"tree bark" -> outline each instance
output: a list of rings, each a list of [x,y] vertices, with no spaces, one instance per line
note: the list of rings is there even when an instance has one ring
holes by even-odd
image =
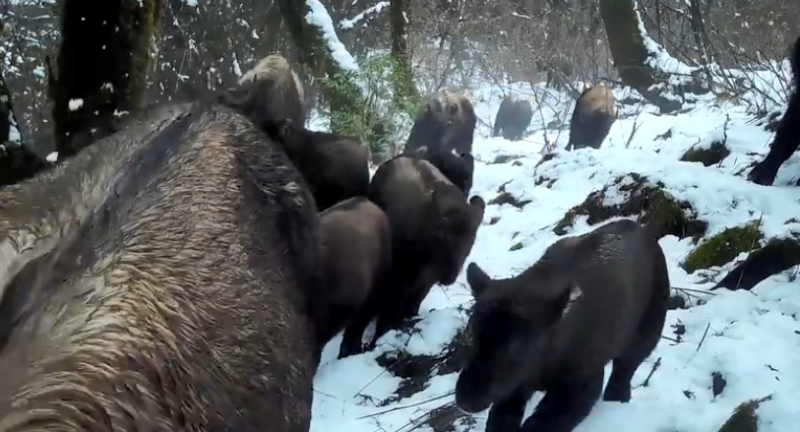
[[[397,102],[401,102],[410,99],[415,106],[418,103],[419,95],[413,80],[410,57],[407,44],[406,17],[406,13],[407,9],[405,0],[391,0],[390,7],[391,38],[392,42],[391,54],[396,66],[396,73],[398,76],[398,85],[395,91]]]
[[[363,111],[365,104],[360,88],[353,82],[345,79],[335,89],[331,86],[326,85],[324,78],[343,77],[343,72],[331,55],[318,27],[306,21],[306,17],[310,9],[304,0],[276,0],[278,4],[286,24],[298,49],[300,60],[323,85],[325,97],[330,107],[331,115],[331,132],[336,133],[353,133],[352,127],[345,118],[350,114]]]
[[[670,90],[667,84],[667,76],[647,64],[649,55],[639,28],[640,23],[635,11],[635,0],[600,0],[600,11],[605,28],[611,53],[616,67],[624,84],[634,88],[650,102],[659,107],[662,112],[671,112],[682,108],[682,103],[666,96],[666,92]]]
[[[55,124],[56,148],[60,160],[70,157],[95,141],[115,131],[121,118],[129,114],[134,114],[142,107],[143,95],[151,62],[151,41],[159,19],[161,0],[64,0],[60,17],[62,41],[56,62],[56,72],[48,62],[50,77],[50,94],[53,101],[53,119]]]

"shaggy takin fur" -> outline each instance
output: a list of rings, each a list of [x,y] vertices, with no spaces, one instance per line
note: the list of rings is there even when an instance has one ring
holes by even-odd
[[[232,88],[222,92],[217,98],[221,103],[234,109],[243,114],[256,124],[263,127],[272,122],[287,119],[299,125],[304,125],[307,117],[304,106],[304,88],[299,78],[285,58],[279,55],[270,55],[259,61],[254,68],[243,75],[240,80],[238,87]]]
[[[502,102],[498,110],[495,121],[492,136],[495,137],[502,135],[506,140],[517,141],[522,139],[524,133],[530,124],[533,116],[532,106],[528,100],[523,98],[518,98],[512,95],[508,95]]]
[[[795,89],[789,98],[786,111],[778,126],[774,140],[766,157],[752,169],[748,176],[749,181],[762,185],[773,185],[780,166],[790,158],[800,145],[800,37],[798,37],[793,46],[790,56],[790,61]]]
[[[346,199],[358,196],[366,196],[370,181],[369,164],[369,151],[356,136],[336,134],[308,130],[288,120],[266,124],[266,130],[270,137],[283,146],[290,159],[303,175],[307,182],[315,199],[318,211],[322,211]]]
[[[0,363],[0,431],[260,431],[303,432],[309,430],[313,378],[317,363],[312,330],[306,316],[306,292],[316,281],[318,218],[310,193],[303,187],[303,180],[281,148],[244,117],[224,107],[201,105],[158,108],[139,122],[90,146],[69,161],[31,180],[0,190]]]
[[[422,147],[414,151],[405,153],[408,156],[421,159],[426,160],[434,166],[449,180],[459,188],[463,192],[465,196],[468,196],[472,186],[474,170],[474,158],[471,153],[465,153],[460,155],[456,155],[451,152],[431,151],[426,147]]]
[[[337,204],[321,214],[320,263],[322,282],[319,292],[312,299],[314,321],[318,329],[320,349],[354,319],[359,320],[358,313],[370,293],[389,269],[391,264],[391,232],[388,217],[379,207],[364,197],[355,197]],[[357,334],[349,327],[345,332],[340,352],[340,358],[348,355],[351,349],[360,347],[363,329]],[[366,326],[372,319],[371,315],[366,318]]]
[[[392,232],[392,264],[384,283],[378,284],[368,298],[360,321],[354,322],[348,330],[360,336],[371,318],[377,318],[376,331],[369,348],[374,348],[376,341],[389,330],[398,328],[405,320],[417,315],[421,303],[435,283],[446,285],[454,283],[472,247],[485,210],[485,202],[479,196],[473,196],[468,203],[460,190],[429,162],[405,156],[399,156],[381,165],[373,176],[368,195],[369,199],[383,209],[389,219]],[[348,353],[362,352],[363,347],[348,348]]]
[[[473,262],[467,267],[467,279],[477,302],[467,325],[474,343],[474,354],[458,378],[456,389],[456,402],[459,408],[471,414],[490,408],[486,432],[522,431],[527,432],[570,432],[587,417],[602,392],[605,365],[613,359],[613,370],[603,396],[606,401],[628,402],[631,396],[631,380],[636,370],[657,345],[665,321],[670,289],[666,260],[653,231],[629,220],[620,220],[600,227],[584,235],[562,239],[551,245],[534,265],[515,277],[493,280]],[[522,423],[525,407],[535,390],[546,392],[532,415]]]
[[[568,149],[577,149],[588,147],[599,149],[617,118],[617,111],[615,99],[610,88],[601,83],[584,90],[578,98],[572,117]]]
[[[448,152],[454,150],[459,154],[471,153],[477,119],[473,106],[468,99],[449,90],[444,89],[438,93],[425,104],[420,109],[405,146],[405,151],[414,151],[421,147],[426,147],[433,151]]]

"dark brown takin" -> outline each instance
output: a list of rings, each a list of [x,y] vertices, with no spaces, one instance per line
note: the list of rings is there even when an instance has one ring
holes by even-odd
[[[320,214],[320,260],[321,282],[312,294],[311,301],[312,320],[315,324],[320,349],[357,316],[369,294],[389,269],[391,262],[391,232],[388,218],[380,208],[365,197],[355,197],[341,202],[329,208]],[[345,331],[343,347],[360,343],[363,330],[358,334],[354,334],[351,326]],[[371,321],[372,315],[368,317],[367,324]]]
[[[602,226],[580,236],[562,239],[551,245],[534,265],[515,277],[493,280],[474,262],[467,267],[467,280],[477,301],[468,326],[474,344],[472,356],[456,382],[456,402],[459,408],[472,414],[490,408],[486,432],[570,432],[588,416],[602,392],[605,365],[613,360],[613,370],[603,396],[606,401],[629,402],[631,395],[631,380],[638,367],[650,354],[658,343],[665,320],[670,286],[666,260],[653,231],[630,220],[620,220]],[[532,415],[522,423],[526,403],[536,391],[546,392]]]
[[[405,156],[398,156],[381,165],[374,175],[369,188],[368,198],[384,210],[389,219],[392,235],[392,264],[384,283],[380,283],[370,294],[365,307],[365,315],[348,330],[353,332],[352,345],[343,346],[346,355],[362,352],[360,338],[370,319],[377,318],[376,330],[370,346],[374,348],[376,340],[389,330],[398,328],[405,320],[416,315],[422,302],[434,284],[450,285],[455,282],[472,247],[485,210],[485,201],[478,196],[474,196],[467,202],[461,190],[428,161]]]
[[[474,170],[474,158],[471,153],[465,153],[457,155],[452,152],[437,151],[433,151],[424,146],[416,150],[406,153],[407,156],[423,159],[428,161],[434,166],[464,193],[465,197],[469,195],[472,186]]]
[[[357,136],[338,134],[310,130],[287,119],[265,124],[266,131],[271,138],[281,145],[293,163],[304,177],[314,197],[318,211],[322,211],[344,200],[358,196],[365,196],[370,182],[369,165],[369,152]]]
[[[435,151],[449,152],[454,150],[460,154],[471,153],[477,120],[473,105],[468,98],[447,89],[443,89],[430,99],[420,108],[404,148],[407,151],[413,151],[423,146]]]
[[[504,98],[497,112],[493,129],[493,137],[503,136],[506,140],[517,141],[522,139],[525,131],[530,125],[533,115],[532,107],[528,99],[520,97],[520,95],[513,94]]]

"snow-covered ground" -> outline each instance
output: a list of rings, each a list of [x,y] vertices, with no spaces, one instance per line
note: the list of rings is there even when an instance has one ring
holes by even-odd
[[[639,104],[621,105],[620,116],[600,150],[563,151],[568,139],[568,120],[574,103],[564,96],[556,103],[546,90],[537,90],[538,98],[550,97],[549,109],[537,110],[527,138],[519,143],[487,137],[501,98],[499,90],[489,87],[475,91],[472,97],[480,120],[473,147],[477,160],[473,193],[491,201],[501,187],[519,199],[532,200],[524,207],[489,205],[470,257],[494,277],[514,275],[534,262],[557,237],[552,228],[570,208],[583,202],[587,195],[630,173],[640,173],[653,182],[660,181],[675,198],[689,202],[702,220],[709,222],[707,237],[727,228],[760,219],[765,238],[784,235],[799,226],[795,217],[800,215],[800,191],[792,181],[800,172],[800,157],[794,155],[780,171],[775,187],[763,187],[746,182],[741,171],[766,153],[771,136],[742,107],[708,97],[676,115],[658,115],[655,108]],[[658,358],[661,363],[649,379],[649,385],[635,388],[630,404],[598,402],[590,417],[575,430],[581,432],[620,430],[643,432],[716,432],[739,403],[773,394],[759,409],[760,432],[788,432],[800,425],[800,325],[795,318],[800,314],[800,284],[788,273],[768,279],[750,292],[720,290],[710,294],[697,294],[707,302],[669,312],[660,344],[635,375],[634,387],[645,381]],[[391,332],[382,338],[376,351],[336,361],[341,336],[334,339],[326,349],[316,380],[312,432],[410,431],[432,410],[452,403],[457,372],[433,376],[421,391],[399,400],[393,396],[403,380],[379,365],[375,358],[388,351],[401,350],[411,355],[438,355],[466,323],[465,308],[472,301],[463,273],[456,283],[448,287],[435,286],[421,307],[421,320],[412,332]],[[689,275],[679,265],[695,246],[690,238],[666,237],[660,241],[668,260],[672,286],[706,291],[712,285],[697,273]],[[687,149],[723,140],[731,153],[721,163],[710,166],[678,161]],[[417,430],[484,430],[486,412],[476,415],[473,421],[461,419],[451,429],[444,420],[423,425]],[[555,158],[538,165],[546,139],[557,147]],[[712,392],[712,374],[717,373],[727,382],[723,391],[715,397]],[[580,217],[567,235],[579,234],[593,229]],[[512,158],[504,163],[493,163],[501,154]],[[616,90],[618,102],[628,96]],[[529,412],[538,401],[540,395],[531,400]],[[734,263],[720,269],[724,274]]]

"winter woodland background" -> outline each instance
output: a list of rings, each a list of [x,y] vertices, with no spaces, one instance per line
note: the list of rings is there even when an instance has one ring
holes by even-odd
[[[754,162],[762,159],[791,92],[786,53],[800,33],[800,2],[781,0],[155,0],[0,0],[2,79],[0,83],[0,186],[16,183],[53,162],[52,152],[61,160],[115,128],[118,121],[153,103],[181,100],[237,84],[237,78],[263,56],[277,51],[289,59],[306,84],[311,127],[356,134],[371,148],[376,162],[395,152],[404,141],[421,98],[443,87],[455,88],[473,100],[479,120],[473,152],[476,160],[474,191],[489,203],[470,258],[496,277],[511,276],[530,265],[560,236],[585,233],[607,219],[643,215],[664,224],[660,243],[666,254],[675,297],[659,346],[637,372],[631,404],[599,404],[576,432],[620,430],[651,432],[790,432],[800,424],[798,363],[800,299],[796,268],[800,261],[800,190],[794,184],[800,169],[800,157],[794,155],[781,170],[773,187],[750,184],[744,176]],[[409,328],[384,335],[375,351],[337,361],[339,337],[328,344],[316,378],[312,431],[375,431],[406,432],[420,428],[442,432],[482,430],[486,415],[465,417],[453,407],[452,390],[464,353],[463,326],[472,299],[461,275],[454,286],[434,288]],[[612,85],[621,113],[601,148],[565,152],[569,119],[583,85],[604,81]],[[781,243],[790,245],[784,271],[759,284],[708,291],[751,251]],[[487,137],[501,98],[511,90],[530,96],[536,114],[525,139],[517,142]],[[81,17],[102,6],[118,8],[131,51],[104,54],[103,30],[81,28]]]

